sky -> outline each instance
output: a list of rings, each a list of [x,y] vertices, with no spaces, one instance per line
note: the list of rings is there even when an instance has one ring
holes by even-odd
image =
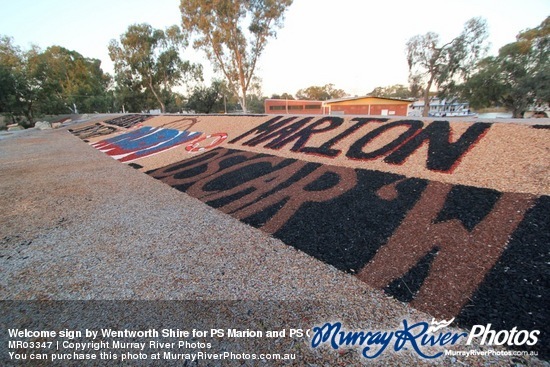
[[[413,36],[430,32],[438,33],[443,41],[448,41],[460,34],[466,21],[473,17],[484,17],[488,22],[490,47],[488,55],[496,55],[499,48],[513,41],[520,31],[538,26],[550,13],[550,0],[463,0],[459,1],[409,0],[295,0],[286,12],[283,28],[278,29],[276,38],[270,40],[261,57],[255,74],[261,79],[263,96],[286,93],[295,94],[299,89],[331,83],[351,95],[366,95],[376,87],[407,83],[408,71],[405,54],[405,43]],[[26,50],[33,44],[44,48],[57,45],[76,51],[86,57],[101,59],[104,72],[113,73],[113,65],[108,55],[107,47],[110,40],[119,38],[131,24],[145,22],[162,29],[174,24],[181,25],[179,0],[0,0],[0,35],[13,37],[14,44]],[[210,63],[202,52],[188,47],[182,54],[183,58],[203,65],[207,85],[213,77],[222,77],[214,73]]]

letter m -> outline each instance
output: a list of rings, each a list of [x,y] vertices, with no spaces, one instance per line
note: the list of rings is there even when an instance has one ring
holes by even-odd
[[[260,125],[251,130],[248,131],[228,142],[231,144],[235,144],[240,140],[250,135],[254,134],[254,138],[253,138],[242,145],[254,146],[272,138],[274,133],[285,125],[296,119],[296,117],[292,117],[279,121],[283,116],[277,116]]]

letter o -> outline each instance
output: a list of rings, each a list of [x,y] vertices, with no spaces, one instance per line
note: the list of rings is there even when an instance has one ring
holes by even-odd
[[[514,338],[513,343],[514,341],[514,345],[518,346],[522,345],[526,343],[529,337],[529,335],[528,331],[524,330],[522,330],[518,332]],[[520,336],[523,334],[523,339],[520,341],[518,340]]]
[[[225,133],[215,133],[205,136],[203,135],[198,138],[187,145],[185,149],[190,153],[201,152],[207,149],[210,149],[220,144],[227,139],[228,135]],[[203,141],[212,137],[216,137],[211,143],[203,147],[198,144]]]
[[[501,330],[495,335],[494,340],[494,344],[497,345],[501,345],[505,344],[509,337],[509,332],[506,330]],[[503,340],[502,341],[500,340],[502,335],[504,335],[505,336]]]
[[[382,126],[366,134],[351,145],[346,155],[348,158],[364,160],[375,159],[396,149],[409,139],[416,135],[418,131],[422,129],[423,125],[422,121],[414,120],[400,120]],[[404,132],[398,137],[384,146],[374,151],[367,153],[363,152],[363,148],[374,139],[383,134],[383,133],[396,127],[401,127],[403,126],[408,127],[408,130]]]

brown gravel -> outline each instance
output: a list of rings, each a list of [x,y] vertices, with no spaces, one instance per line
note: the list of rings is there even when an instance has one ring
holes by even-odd
[[[375,330],[393,330],[403,319],[428,321],[432,318],[388,297],[355,278],[314,259],[251,227],[104,155],[64,130],[42,131],[29,130],[0,138],[0,200],[3,209],[0,213],[1,268],[0,293],[2,300],[245,300],[300,301],[292,313],[283,314],[281,324],[306,326],[318,322],[342,319],[348,329],[369,328]],[[386,357],[368,364],[378,366],[512,366],[520,365],[549,366],[543,362],[525,357],[444,357],[432,362],[424,362],[411,353],[388,353]],[[335,366],[368,365],[355,351],[341,354],[325,348],[311,350],[303,338],[290,344],[299,356],[297,362],[284,365],[309,366]],[[521,176],[523,180],[518,191],[531,191],[531,185],[540,186],[539,178]],[[456,180],[472,183],[476,173],[461,174],[457,171]],[[244,312],[234,314],[236,322],[249,320]],[[542,164],[539,157],[533,157],[532,166]],[[421,173],[429,178],[440,177],[427,171]],[[307,302],[316,303],[317,309],[307,308]],[[518,173],[526,173],[521,166]]]
[[[548,125],[550,119],[512,120],[507,123],[497,123],[493,120],[449,119],[452,131],[450,141],[455,141],[475,122],[492,122],[491,126],[460,160],[452,172],[439,172],[426,168],[427,144],[423,144],[400,165],[385,163],[382,157],[371,160],[361,160],[349,159],[345,155],[351,144],[380,126],[380,123],[368,123],[339,141],[331,148],[342,150],[341,155],[331,158],[289,151],[294,142],[290,142],[281,149],[270,149],[264,147],[271,139],[254,146],[242,145],[255,136],[255,132],[232,144],[228,143],[233,139],[276,117],[276,115],[256,116],[156,116],[144,122],[144,126],[172,128],[183,128],[206,135],[217,133],[227,133],[229,138],[220,146],[327,164],[389,172],[447,183],[489,188],[505,192],[540,194],[550,194],[550,179],[548,173],[547,157],[550,153],[550,129],[534,129],[532,125]],[[162,153],[139,159],[133,162],[143,166],[143,171],[159,168],[195,156],[184,149],[188,144],[184,144]],[[343,125],[333,130],[315,134],[308,140],[307,145],[317,147],[343,132],[355,123],[353,116],[345,116]],[[363,149],[367,152],[371,152],[391,142],[408,129],[404,127],[396,127],[385,132],[374,139]],[[97,142],[126,132],[120,129],[117,133],[89,139],[90,142]],[[437,119],[423,119],[424,129]],[[408,119],[402,117],[389,120],[388,123]],[[295,116],[294,122],[299,121],[307,116]],[[310,122],[314,122],[324,116],[314,116]],[[292,116],[282,116],[281,121]]]

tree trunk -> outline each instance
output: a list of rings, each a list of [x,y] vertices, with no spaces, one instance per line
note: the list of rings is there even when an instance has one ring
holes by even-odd
[[[517,108],[513,108],[512,113],[512,118],[523,118],[523,112],[522,110]]]
[[[248,112],[247,108],[246,99],[246,91],[243,87],[242,90],[242,97],[240,97],[240,101],[243,112],[246,113]]]
[[[24,113],[24,114],[27,119],[29,124],[32,126],[34,121],[34,118],[32,110],[32,102],[28,104],[27,108]]]
[[[512,112],[512,118],[523,118],[523,115],[526,109],[527,109],[528,103],[525,103],[522,99],[523,96],[516,93],[515,93],[510,97],[509,101],[509,105]]]
[[[152,78],[153,77],[149,76],[149,86],[153,94],[160,105],[161,107],[161,113],[165,114],[165,105],[162,101],[158,94],[156,92],[152,84]]]
[[[430,101],[429,94],[430,90],[433,80],[434,79],[430,78],[424,92],[424,106],[422,115],[423,117],[427,117],[429,116],[430,106]]]

